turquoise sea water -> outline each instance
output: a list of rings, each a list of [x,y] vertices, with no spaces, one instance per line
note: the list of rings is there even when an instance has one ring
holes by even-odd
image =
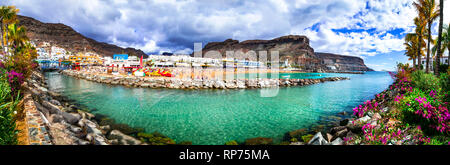
[[[51,72],[46,74],[50,89],[59,92],[80,104],[91,109],[96,109],[95,114],[102,114],[114,119],[119,123],[127,124],[133,127],[141,127],[150,133],[156,131],[160,132],[174,139],[178,142],[185,141],[191,141],[195,144],[223,144],[228,141],[235,140],[242,143],[246,138],[261,137],[271,137],[280,142],[285,132],[307,127],[323,121],[325,117],[344,111],[351,112],[354,107],[384,90],[391,84],[392,80],[387,72],[368,72],[364,74],[320,74],[301,73],[289,74],[293,78],[314,78],[336,76],[352,78],[348,80],[331,82],[302,87],[295,87],[279,88],[277,92],[273,90],[268,92],[275,92],[275,97],[262,97],[261,93],[269,91],[262,89],[232,90],[186,90],[130,88],[119,86],[113,86],[77,79]]]

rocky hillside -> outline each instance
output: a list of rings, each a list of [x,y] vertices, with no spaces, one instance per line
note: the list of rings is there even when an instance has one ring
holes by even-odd
[[[203,49],[203,54],[209,51],[217,51],[222,54],[222,58],[226,56],[226,51],[232,51],[246,53],[252,50],[255,51],[258,57],[259,51],[267,51],[269,60],[270,58],[271,51],[279,51],[280,62],[285,63],[287,60],[289,64],[294,67],[298,66],[305,70],[314,71],[337,71],[341,72],[352,71],[370,71],[372,70],[365,65],[363,59],[358,57],[338,55],[327,53],[315,53],[313,48],[309,44],[309,40],[306,36],[292,35],[284,36],[270,40],[249,40],[241,42],[235,40],[229,39],[222,42],[212,42],[207,44]],[[235,55],[233,58],[243,59],[242,54]]]
[[[280,62],[283,62],[287,60],[292,65],[304,66],[306,70],[307,69],[314,70],[320,68],[320,59],[317,58],[314,53],[314,49],[309,45],[309,40],[306,36],[292,35],[284,36],[270,40],[249,40],[241,42],[235,40],[229,39],[222,42],[212,42],[207,44],[203,49],[203,54],[209,51],[217,51],[221,53],[222,57],[226,57],[226,51],[232,51],[246,53],[250,51],[255,51],[255,52],[259,58],[259,51],[267,51],[267,58],[271,60],[271,51],[279,51]],[[243,54],[236,53],[233,58],[242,58]],[[248,59],[252,60],[251,58]]]
[[[340,55],[328,53],[322,53],[316,52],[316,56],[322,60],[322,64],[326,65],[327,69],[331,70],[340,71],[373,71],[373,70],[369,68],[364,64],[364,60],[359,57],[349,56]]]
[[[63,48],[74,53],[84,51],[86,48],[86,51],[92,51],[97,53],[102,56],[113,56],[113,54],[123,53],[122,52],[134,55],[148,57],[143,51],[132,48],[128,48],[124,49],[115,45],[99,42],[96,41],[90,38],[88,38],[77,32],[70,27],[63,24],[43,23],[35,19],[29,17],[23,16],[18,16],[20,23],[18,24],[25,26],[27,29],[28,36],[31,40],[37,44],[44,42],[48,42],[53,45]]]

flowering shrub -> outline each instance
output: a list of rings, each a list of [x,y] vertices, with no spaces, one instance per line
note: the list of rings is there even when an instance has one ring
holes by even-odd
[[[440,82],[438,78],[432,74],[427,74],[422,71],[416,71],[411,74],[411,81],[415,88],[418,88],[426,92],[428,92],[432,90],[441,92],[441,86],[439,82]]]
[[[355,116],[362,117],[368,113],[369,112],[374,112],[372,113],[379,112],[380,110],[379,103],[374,100],[367,100],[363,105],[359,105],[359,106],[354,108],[353,111]]]
[[[406,120],[421,123],[427,124],[429,127],[434,129],[439,132],[448,134],[450,131],[450,114],[447,108],[448,103],[441,100],[442,96],[435,91],[431,90],[428,94],[418,89],[414,89],[413,92],[409,93],[404,97],[400,98],[396,102],[397,106],[402,110],[406,112],[405,117]]]
[[[17,105],[19,101],[19,97],[15,98],[12,97],[11,93],[11,89],[7,79],[8,79],[6,74],[4,73],[6,72],[1,72],[2,69],[0,67],[0,145],[12,145],[17,144],[17,141],[16,136],[18,132],[19,131],[15,130],[16,127],[15,120],[13,115],[13,111],[15,110]]]
[[[438,79],[433,75],[406,69],[407,68],[400,68],[397,73],[389,73],[395,81],[388,90],[376,95],[375,99],[367,101],[352,110],[354,115],[359,118],[369,114],[369,112],[382,114],[381,119],[378,117],[369,119],[368,122],[354,122],[364,120],[355,120],[351,122],[355,125],[359,125],[362,130],[362,135],[352,138],[344,138],[345,144],[378,144],[382,145],[391,144],[414,144],[437,145],[445,145],[449,144],[450,124],[450,115],[448,109],[448,102],[446,101],[448,97],[448,92],[445,88],[449,78],[444,76]],[[381,110],[384,106],[389,106],[391,110],[384,114]]]
[[[17,91],[20,87],[23,82],[24,82],[24,78],[22,73],[18,73],[13,70],[9,71],[11,72],[6,72],[8,76],[8,81],[11,87],[11,91],[13,92],[17,92]]]
[[[392,142],[399,141],[403,139],[402,134],[402,130],[398,128],[394,129],[388,126],[382,126],[379,128],[375,127],[377,126],[369,123],[368,123],[362,127],[362,129],[364,136],[362,140],[363,143],[370,144],[381,144],[385,145],[389,143],[387,142]]]
[[[390,85],[390,90],[394,90],[395,89],[399,91],[399,93],[403,93],[402,94],[409,92],[412,92],[413,89],[412,84],[410,81],[406,80],[401,80],[396,83],[394,83],[391,87]]]

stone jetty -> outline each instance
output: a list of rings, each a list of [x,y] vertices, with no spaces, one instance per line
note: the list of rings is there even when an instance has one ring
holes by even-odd
[[[150,78],[146,77],[124,76],[102,75],[93,73],[76,71],[74,70],[65,70],[60,73],[69,76],[95,82],[108,84],[113,85],[121,85],[129,87],[156,88],[185,89],[244,89],[265,88],[282,87],[299,86],[303,86],[321,83],[330,81],[350,80],[346,77],[329,77],[317,79],[252,79],[218,80],[187,79],[167,78]]]

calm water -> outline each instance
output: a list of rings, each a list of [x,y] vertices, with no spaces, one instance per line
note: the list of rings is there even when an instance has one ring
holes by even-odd
[[[278,94],[273,97],[261,97],[261,93],[268,92],[275,92],[262,89],[234,90],[186,90],[130,88],[119,86],[112,86],[76,79],[53,72],[46,75],[50,89],[59,92],[83,105],[93,109],[98,109],[93,113],[106,115],[120,123],[127,124],[131,126],[144,128],[148,132],[158,131],[174,139],[178,142],[185,141],[191,141],[195,144],[222,144],[233,139],[241,142],[248,138],[259,137],[272,137],[278,142],[286,132],[310,126],[324,120],[324,117],[336,114],[343,111],[351,112],[352,108],[387,88],[393,82],[387,72],[369,72],[363,75],[355,74],[291,74],[291,78],[299,78],[306,77],[313,78],[335,76],[351,77],[351,80],[325,83],[302,87],[279,88]]]

